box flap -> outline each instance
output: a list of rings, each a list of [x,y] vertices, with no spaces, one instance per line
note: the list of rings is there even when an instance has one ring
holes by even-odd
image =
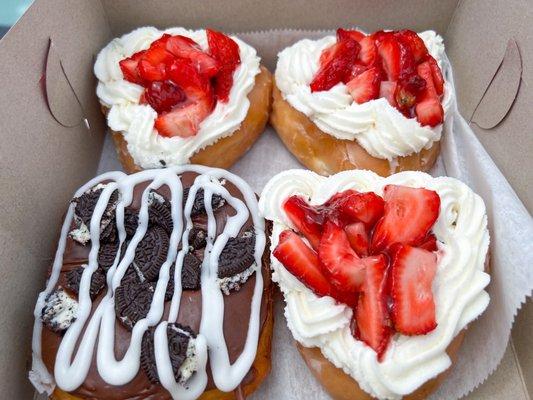
[[[528,209],[533,209],[533,187],[530,182],[533,159],[530,154],[533,144],[530,119],[533,100],[533,44],[531,40],[533,33],[533,3],[516,0],[501,2],[494,0],[471,0],[460,2],[446,34],[447,51],[453,65],[459,106],[462,114],[471,124],[478,137],[511,184]]]
[[[193,0],[185,0],[178,2],[171,0],[158,0],[156,6],[147,6],[147,2],[142,0],[102,0],[108,14],[110,25],[115,35],[123,34],[140,26],[151,25],[162,28],[176,26],[181,26],[197,28],[206,26],[225,30],[231,32],[239,32],[263,30],[275,28],[332,29],[341,26],[350,26],[357,25],[369,30],[375,30],[387,27],[392,29],[409,27],[415,30],[433,29],[444,34],[458,0],[443,0],[436,2],[409,0],[398,2],[379,0],[370,2],[363,0],[340,0],[335,2],[333,8],[331,2],[320,0],[296,0],[288,2],[284,0],[260,1],[227,1],[207,0],[200,3]]]
[[[0,105],[2,155],[0,159],[0,185],[2,189],[0,200],[0,238],[4,244],[0,253],[1,274],[4,283],[0,296],[4,311],[1,338],[21,338],[4,340],[1,348],[0,381],[5,382],[3,398],[18,399],[30,399],[33,391],[26,377],[27,369],[19,353],[30,349],[33,304],[38,292],[44,285],[44,274],[54,250],[61,217],[74,190],[94,174],[98,165],[105,128],[104,119],[100,112],[95,93],[96,80],[92,72],[93,57],[111,37],[101,2],[73,2],[66,0],[51,1],[37,1],[0,42],[0,84],[3,94]],[[88,120],[89,129],[83,120]]]

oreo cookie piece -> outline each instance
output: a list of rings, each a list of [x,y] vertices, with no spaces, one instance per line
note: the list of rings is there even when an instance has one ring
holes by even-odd
[[[177,323],[168,323],[167,329],[168,350],[173,371],[176,381],[183,384],[187,381],[196,369],[196,350],[195,343],[196,335],[190,328]],[[154,335],[156,328],[151,326],[144,334],[141,346],[141,367],[151,382],[155,384],[160,383],[157,371],[155,356],[155,340]]]
[[[126,207],[124,210],[124,226],[126,233],[128,237],[132,237],[135,233],[136,230],[138,226],[138,212],[134,209],[130,207]]]
[[[201,188],[196,192],[196,196],[191,211],[191,217],[197,216],[201,214],[206,214],[204,199],[204,192],[202,188]],[[211,203],[213,212],[222,207],[225,203],[224,198],[217,194],[213,194]],[[183,204],[185,205],[189,194],[190,188],[186,188],[183,192]]]
[[[242,273],[250,267],[255,261],[254,255],[255,251],[255,236],[251,231],[247,231],[243,236],[229,239],[226,244],[219,257],[218,274],[218,278],[228,278]]]
[[[152,281],[157,279],[161,265],[166,261],[169,247],[169,237],[165,230],[159,226],[155,226],[148,229],[145,235],[136,248],[134,262],[142,273],[145,279]]]
[[[191,253],[187,253],[184,257],[181,275],[182,283],[182,290],[196,290],[200,289],[201,283],[201,275],[202,261],[195,256]]]
[[[75,214],[85,225],[90,226],[90,222],[96,205],[103,190],[103,188],[94,189],[94,188],[87,191],[80,196],[72,200],[76,203],[75,210]],[[102,222],[105,220],[110,220],[111,216],[115,209],[118,201],[118,192],[116,189],[111,195],[106,209],[102,216]]]
[[[66,275],[66,287],[76,294],[79,295],[79,291],[81,279],[83,273],[87,265],[82,265],[67,272]],[[92,273],[90,289],[89,293],[92,300],[102,291],[106,285],[106,276],[104,272],[99,268]]]
[[[191,247],[196,250],[200,249],[205,248],[206,244],[206,242],[207,232],[204,230],[198,227],[193,227],[189,232],[188,242]]]
[[[169,236],[171,234],[173,227],[173,223],[171,211],[169,203],[165,201],[161,203],[157,201],[153,201],[149,208],[149,221],[152,225],[156,225],[162,227],[166,232]]]
[[[67,292],[60,287],[50,293],[45,300],[45,305],[42,310],[41,315],[41,319],[44,325],[49,329],[57,333],[62,333],[70,327],[77,317],[78,309],[78,302],[66,293]]]
[[[97,259],[100,267],[107,271],[113,264],[115,260],[119,247],[119,243],[115,242],[111,243],[102,243],[100,246]]]
[[[140,320],[146,317],[149,311],[154,292],[153,284],[149,282],[135,282],[122,283],[115,291],[115,309],[117,317],[124,327],[132,331],[134,325]]]

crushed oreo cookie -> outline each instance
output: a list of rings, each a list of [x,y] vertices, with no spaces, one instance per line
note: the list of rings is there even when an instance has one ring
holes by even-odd
[[[115,260],[119,246],[119,243],[116,242],[112,243],[101,243],[98,254],[98,258],[97,258],[99,266],[105,270],[109,269],[113,264]]]
[[[74,293],[79,294],[80,283],[82,275],[87,265],[83,265],[71,270],[66,273],[66,287]],[[99,268],[92,273],[90,289],[89,293],[92,300],[101,292],[104,288],[106,284],[106,277],[105,272]]]
[[[138,226],[138,214],[136,210],[130,207],[126,207],[124,210],[124,226],[126,233],[128,237],[132,237],[135,233],[136,230]]]
[[[206,214],[204,199],[204,192],[201,187],[197,192],[190,215],[192,217],[197,216],[201,214]],[[213,212],[217,210],[222,207],[225,203],[224,198],[217,194],[213,194],[211,203]],[[190,188],[186,188],[183,192],[183,204],[185,205],[189,194]]]
[[[191,252],[184,255],[181,277],[182,279],[182,290],[196,290],[200,289],[201,283],[201,275],[202,261],[195,256]]]
[[[196,335],[190,328],[177,323],[168,323],[167,328],[168,347],[170,360],[176,381],[183,385],[197,369],[196,356],[196,348],[195,343]],[[154,335],[156,328],[151,326],[144,334],[141,346],[141,367],[151,382],[157,385],[160,381],[158,376],[155,355],[155,342]]]
[[[193,227],[189,232],[188,243],[192,248],[196,250],[200,249],[205,248],[206,244],[206,242],[207,232],[204,230],[198,227]]]
[[[42,310],[41,315],[41,320],[45,326],[54,332],[58,333],[62,333],[70,327],[77,317],[78,309],[78,302],[66,293],[67,292],[60,287],[50,293],[45,300],[45,305]]]
[[[152,225],[156,225],[162,227],[166,232],[169,236],[172,233],[173,223],[170,205],[167,201],[161,202],[154,201],[149,208],[149,221]]]
[[[233,276],[243,272],[255,261],[254,255],[255,251],[255,235],[249,231],[242,236],[234,238],[230,238],[227,242],[219,257],[218,274],[219,279]]]
[[[152,283],[144,281],[146,282],[132,282],[122,283],[115,291],[115,309],[117,317],[119,320],[127,329],[132,330],[134,325],[140,320],[146,317],[149,311],[154,292],[154,287]]]
[[[142,273],[145,279],[152,281],[156,280],[161,266],[166,260],[169,248],[169,239],[168,235],[164,229],[156,225],[155,227],[149,228],[142,240],[139,243],[136,248],[134,261]]]

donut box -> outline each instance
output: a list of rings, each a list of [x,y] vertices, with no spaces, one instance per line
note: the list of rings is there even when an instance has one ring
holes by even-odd
[[[4,305],[0,330],[0,378],[5,399],[47,399],[37,393],[27,378],[31,363],[31,335],[35,300],[44,285],[44,274],[53,259],[65,206],[78,188],[98,174],[121,169],[95,90],[98,83],[93,71],[97,53],[112,40],[141,26],[198,28],[206,26],[236,34],[256,49],[263,66],[274,73],[280,51],[302,39],[318,40],[339,27],[358,27],[368,32],[384,29],[434,30],[443,37],[453,70],[453,79],[459,112],[517,195],[508,200],[523,204],[525,216],[533,205],[533,187],[530,183],[533,164],[528,152],[533,146],[529,118],[533,95],[533,74],[530,67],[533,48],[529,39],[533,30],[527,23],[533,14],[533,6],[519,1],[447,1],[435,2],[411,0],[397,4],[359,0],[330,3],[323,1],[223,2],[165,1],[109,0],[37,1],[0,42],[0,81],[3,93],[0,109],[2,191],[0,233],[3,243],[0,259],[3,281],[0,297]],[[494,357],[482,358],[498,368],[468,379],[479,381],[478,385],[454,391],[446,386],[433,398],[448,398],[449,393],[464,393],[468,399],[526,399],[533,396],[533,361],[531,331],[533,324],[533,307],[529,298],[519,311],[509,336],[509,326],[500,333],[501,349],[495,350]],[[272,355],[272,373],[250,399],[297,399],[315,395],[318,400],[330,398],[300,359],[286,325],[281,298],[277,298]],[[266,130],[247,154],[228,170],[245,179],[259,195],[271,177],[282,171],[302,167],[283,145],[271,125]],[[473,158],[462,165],[468,167],[467,176],[476,180],[476,190],[482,190],[487,208],[491,237],[504,249],[507,238],[491,225],[494,203],[488,193],[498,197],[498,191],[491,192],[484,176],[476,176],[475,164],[486,156],[466,147],[471,141],[456,143],[447,140],[441,148],[441,157],[432,173],[456,176],[461,173],[450,168],[454,145]],[[490,270],[494,280],[488,288],[491,299],[505,291],[504,255],[492,254]],[[450,131],[465,129],[457,120],[447,120]],[[469,341],[480,341],[484,338],[478,329]],[[497,307],[508,307],[514,302],[494,301]],[[80,278],[73,269],[72,278],[78,286]],[[465,349],[479,348],[466,341]],[[531,273],[523,278],[531,284]],[[491,316],[499,311],[488,308]]]

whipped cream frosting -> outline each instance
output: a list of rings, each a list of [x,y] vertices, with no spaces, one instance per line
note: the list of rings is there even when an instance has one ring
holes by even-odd
[[[334,194],[349,189],[354,189],[362,192],[369,191],[382,195],[384,186],[390,184],[429,188],[439,194],[441,203],[439,216],[433,228],[433,232],[438,240],[437,273],[433,283],[437,325],[436,329],[425,335],[414,336],[394,335],[382,362],[378,362],[375,350],[353,337],[350,330],[352,311],[348,306],[338,303],[331,297],[318,297],[287,270],[275,257],[271,256],[272,277],[279,285],[286,301],[285,314],[288,325],[295,339],[307,347],[319,347],[323,355],[336,366],[356,380],[361,388],[371,395],[380,399],[400,399],[450,367],[451,361],[446,352],[447,347],[458,333],[485,310],[489,302],[489,295],[484,289],[489,283],[490,277],[484,270],[489,241],[484,201],[463,183],[453,178],[445,177],[434,178],[427,174],[413,171],[403,172],[383,178],[370,171],[358,170],[342,172],[327,178],[305,170],[290,170],[278,174],[269,181],[262,192],[259,205],[261,214],[273,222],[271,251],[277,246],[279,235],[283,230],[293,227],[282,208],[283,202],[290,196],[296,194],[303,195],[312,204],[322,204]]]
[[[154,168],[163,166],[162,161],[167,165],[186,165],[193,154],[225,137],[229,136],[238,129],[247,114],[250,104],[247,96],[253,88],[256,76],[260,71],[260,59],[257,55],[255,49],[233,36],[231,38],[238,44],[241,62],[233,75],[233,83],[227,103],[218,102],[210,115],[202,121],[198,133],[188,138],[160,136],[153,126],[158,113],[149,105],[138,103],[144,90],[142,86],[124,80],[119,62],[135,53],[150,47],[151,43],[166,33],[173,35],[182,35],[190,38],[197,42],[203,50],[208,50],[208,45],[205,30],[192,31],[181,28],[171,28],[163,31],[152,27],[142,27],[110,42],[98,55],[94,68],[94,72],[99,81],[97,88],[97,94],[101,104],[110,109],[107,118],[109,127],[113,130],[122,133],[127,143],[127,148],[137,165],[143,168]]]
[[[307,116],[324,132],[342,140],[356,140],[371,155],[377,158],[392,160],[397,157],[409,155],[431,147],[434,142],[440,140],[442,129],[442,124],[435,127],[423,126],[414,118],[407,118],[383,98],[372,100],[362,104],[355,103],[342,82],[327,91],[316,92],[312,93],[309,86],[319,68],[319,59],[322,51],[336,42],[336,36],[328,36],[318,40],[303,39],[279,53],[275,76],[277,86],[280,90],[284,99],[293,107]],[[444,46],[442,37],[432,31],[426,31],[419,34],[431,55],[437,60],[445,78],[444,93],[441,101],[445,112],[445,120],[454,94],[451,84],[446,80],[446,72],[450,65],[444,61]]]

